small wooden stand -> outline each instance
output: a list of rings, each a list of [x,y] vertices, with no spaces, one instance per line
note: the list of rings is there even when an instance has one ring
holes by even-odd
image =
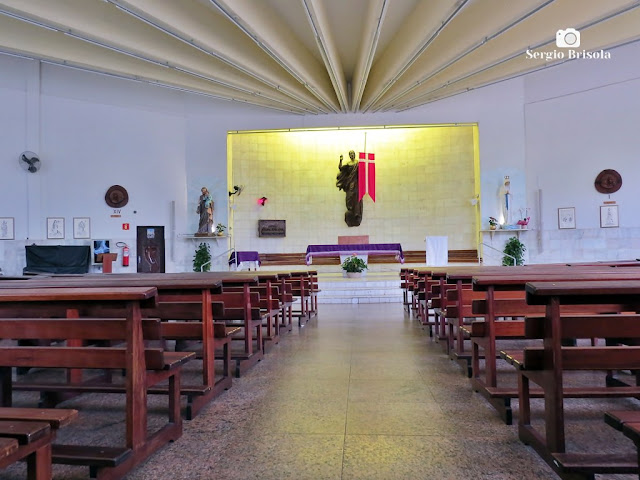
[[[117,259],[118,254],[116,253],[104,253],[106,254],[102,254],[103,262],[103,273],[112,273],[112,266],[113,262]]]

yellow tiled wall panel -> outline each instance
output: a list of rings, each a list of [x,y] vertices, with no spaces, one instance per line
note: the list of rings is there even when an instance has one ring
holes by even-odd
[[[477,126],[435,126],[406,128],[234,133],[229,136],[233,184],[246,186],[242,194],[232,198],[230,220],[236,249],[271,253],[304,252],[308,244],[336,244],[338,235],[369,235],[371,243],[400,242],[404,250],[424,250],[426,235],[447,235],[450,249],[476,249],[475,207],[469,201],[474,195],[474,149],[473,130]],[[346,194],[335,186],[340,154],[347,162],[349,149],[358,152],[374,153],[376,168],[376,203],[365,195],[363,219],[359,227],[348,227],[344,220]],[[286,219],[287,233],[285,238],[259,238],[257,231],[258,219]],[[264,196],[269,199],[264,207],[258,204],[257,199]]]

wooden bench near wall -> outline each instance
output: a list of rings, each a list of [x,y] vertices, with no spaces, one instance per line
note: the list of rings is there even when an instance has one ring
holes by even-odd
[[[261,266],[284,265],[304,265],[305,261],[306,253],[260,253]],[[477,250],[449,250],[448,257],[448,261],[452,263],[478,263]],[[405,263],[425,263],[426,253],[424,250],[409,250],[403,252],[405,259]],[[340,258],[338,254],[333,256],[313,257],[313,265],[340,265]],[[377,255],[369,257],[368,263],[375,264],[398,263],[394,254],[387,255]]]

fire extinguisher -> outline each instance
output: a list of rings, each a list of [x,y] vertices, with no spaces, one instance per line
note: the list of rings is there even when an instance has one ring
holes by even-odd
[[[115,246],[122,247],[122,266],[124,267],[128,267],[129,265],[130,251],[129,247],[126,243],[122,242],[118,242]]]

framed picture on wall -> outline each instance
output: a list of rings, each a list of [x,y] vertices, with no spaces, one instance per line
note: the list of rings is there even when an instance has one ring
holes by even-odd
[[[47,217],[47,239],[65,239],[65,231],[64,218],[60,217]]]
[[[14,218],[12,217],[0,217],[0,240],[11,240],[15,239],[15,235]]]
[[[575,211],[575,207],[563,207],[558,209],[558,229],[576,229]]]
[[[619,227],[618,206],[616,205],[604,205],[600,207],[600,228],[610,228]]]
[[[87,239],[91,238],[90,233],[90,217],[73,217],[73,239]]]

